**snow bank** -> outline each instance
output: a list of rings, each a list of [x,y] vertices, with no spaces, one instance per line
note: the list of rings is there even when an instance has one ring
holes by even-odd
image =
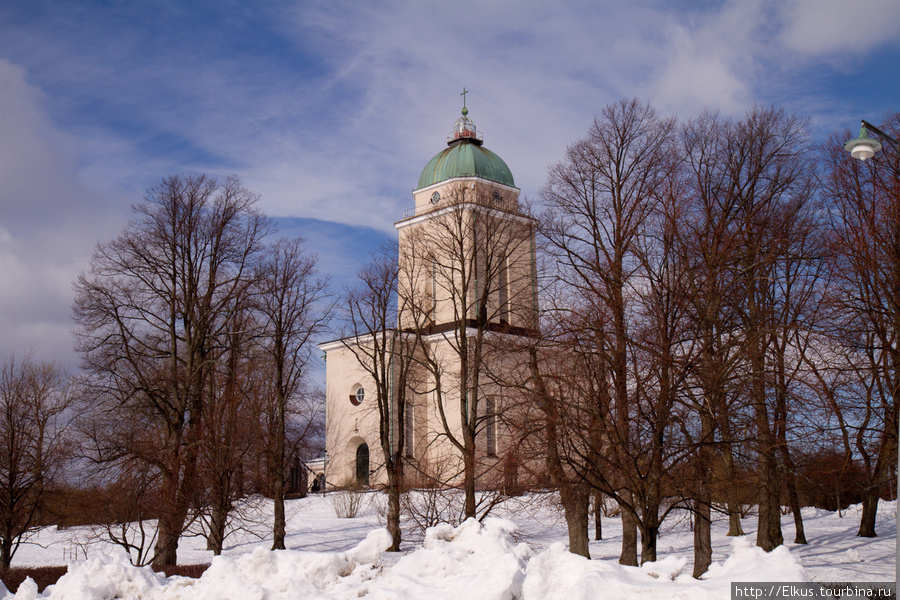
[[[730,598],[731,581],[806,581],[802,567],[788,549],[782,546],[768,554],[750,543],[746,538],[736,538],[732,543],[732,555],[722,564],[714,563],[701,581],[684,572],[688,560],[683,557],[669,557],[637,567],[628,567],[609,561],[594,561],[569,553],[561,543],[556,543],[528,563],[521,600],[585,600],[597,598],[600,593],[605,597],[626,599],[630,598],[653,599],[715,599]]]
[[[200,579],[177,577],[167,578],[154,572],[148,567],[141,568],[131,565],[125,553],[110,553],[70,566],[68,573],[41,595],[37,594],[36,586],[29,579],[21,586],[15,596],[5,595],[16,600],[33,600],[40,597],[55,600],[204,600],[214,598],[218,600],[285,600],[298,598],[343,598],[356,597],[356,590],[376,573],[373,565],[392,542],[387,530],[379,529],[369,533],[365,540],[347,552],[331,553],[304,552],[287,550],[274,552],[259,548],[250,553],[235,557],[216,557]]]
[[[686,571],[687,558],[671,557],[639,567],[626,567],[612,561],[589,560],[569,553],[561,542],[536,555],[523,543],[514,542],[515,525],[506,519],[487,519],[484,524],[470,519],[456,528],[445,524],[428,530],[423,546],[400,558],[392,567],[379,566],[377,562],[392,540],[384,529],[372,531],[364,541],[346,552],[271,551],[261,548],[243,555],[215,558],[201,579],[165,578],[148,569],[130,566],[124,553],[96,558],[71,566],[69,572],[41,596],[31,581],[21,586],[14,599],[121,600],[285,600],[296,598],[331,600],[362,597],[373,600],[434,600],[464,598],[471,600],[585,600],[603,597],[624,599],[651,598],[729,599],[731,581],[806,581],[803,567],[785,546],[766,554],[744,537],[733,540],[729,559],[712,566],[703,580],[696,580]]]
[[[355,590],[376,574],[373,565],[392,542],[387,530],[379,529],[369,533],[366,539],[350,551],[337,553],[323,553],[288,550],[274,552],[259,547],[252,552],[236,557],[216,557],[201,578],[191,585],[180,588],[177,594],[164,596],[168,599],[187,600],[198,598],[215,598],[219,600],[285,600],[298,598],[339,598],[356,597]]]
[[[122,552],[113,552],[77,564],[69,567],[69,572],[60,578],[56,585],[48,587],[42,596],[37,593],[37,586],[29,578],[19,588],[14,598],[18,600],[31,600],[37,598],[49,598],[55,600],[92,600],[120,598],[124,600],[133,599],[156,598],[168,582],[164,575],[157,574],[149,568],[142,568],[131,565],[126,554]]]
[[[747,536],[734,538],[731,544],[732,554],[725,562],[720,564],[714,563],[703,577],[704,580],[713,581],[719,580],[740,582],[767,581],[777,582],[782,581],[802,582],[808,580],[800,561],[786,546],[780,546],[768,553],[756,546]]]
[[[427,530],[423,547],[401,558],[393,568],[371,586],[369,598],[378,599],[426,599],[431,600],[464,598],[468,600],[512,600],[520,597],[526,564],[531,552],[526,544],[514,544],[512,535],[517,528],[511,521],[500,519],[487,519],[483,525],[474,519],[470,519],[455,528],[445,524]]]

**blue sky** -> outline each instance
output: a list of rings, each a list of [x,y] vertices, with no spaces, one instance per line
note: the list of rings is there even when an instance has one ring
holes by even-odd
[[[460,91],[466,86],[470,115],[484,134],[485,145],[505,159],[525,197],[534,199],[551,165],[583,134],[604,105],[626,96],[651,102],[660,112],[689,119],[705,108],[736,117],[755,104],[775,104],[808,119],[817,139],[900,108],[900,2],[889,0],[590,1],[586,0],[430,2],[426,0],[210,2],[3,0],[0,4],[0,358],[33,348],[38,356],[74,366],[70,314],[72,279],[87,266],[93,246],[118,234],[145,189],[169,174],[199,172],[220,176],[235,173],[262,198],[262,209],[279,219],[286,233],[303,236],[338,286],[351,281],[370,250],[394,236],[393,224],[412,203],[411,193],[423,165],[442,148],[461,107]]]

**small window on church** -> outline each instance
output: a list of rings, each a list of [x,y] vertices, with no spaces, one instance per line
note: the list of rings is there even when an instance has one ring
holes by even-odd
[[[497,427],[496,410],[494,398],[488,397],[486,400],[485,412],[486,420],[486,451],[488,456],[496,456],[497,452]]]
[[[359,405],[363,402],[365,395],[365,391],[363,386],[357,384],[352,388],[353,390],[350,395],[350,399],[351,403],[355,405]]]
[[[414,439],[415,431],[415,405],[413,399],[410,397],[407,401],[404,413],[405,423],[405,428],[404,432],[405,438],[404,442],[405,446],[405,452],[407,457],[413,457],[415,453],[415,444],[416,440]]]
[[[510,319],[509,288],[508,258],[504,255],[500,255],[499,290],[499,319],[501,323],[508,323]]]

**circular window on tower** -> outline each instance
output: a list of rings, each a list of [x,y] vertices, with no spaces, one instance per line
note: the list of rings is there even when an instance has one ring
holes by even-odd
[[[432,204],[436,204],[440,202],[441,198],[440,193],[436,191],[432,194],[431,198],[431,202]]]
[[[502,199],[501,195],[498,191],[494,191],[492,196],[494,204],[498,204],[500,203]]]
[[[358,406],[363,402],[365,395],[365,391],[362,385],[356,384],[351,387],[351,392],[349,398],[352,404]]]

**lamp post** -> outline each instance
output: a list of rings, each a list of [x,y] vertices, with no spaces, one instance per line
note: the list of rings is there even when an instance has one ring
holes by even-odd
[[[896,151],[900,148],[900,144],[892,137],[866,121],[862,119],[859,137],[845,143],[844,148],[855,158],[864,161],[873,157],[882,148],[882,144],[878,141],[868,137],[868,130],[870,130],[889,143]],[[900,423],[898,424],[897,450],[898,454],[897,477],[897,493],[895,497],[895,508],[897,529],[895,535],[896,546],[895,563],[895,585],[900,584]],[[900,235],[900,223],[897,223],[898,235]],[[894,409],[896,413],[900,408],[895,406]],[[900,172],[894,174],[900,177]]]

